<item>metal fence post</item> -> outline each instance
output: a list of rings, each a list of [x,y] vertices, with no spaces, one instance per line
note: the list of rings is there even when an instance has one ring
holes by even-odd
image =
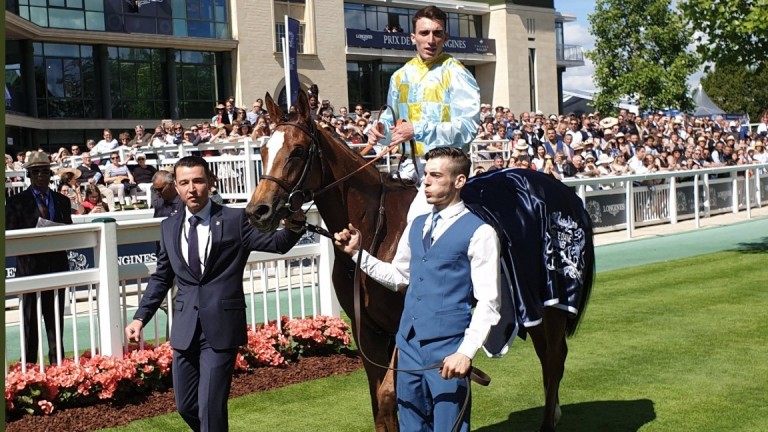
[[[122,357],[122,323],[120,312],[119,276],[117,246],[117,227],[114,218],[100,218],[93,221],[102,224],[99,237],[99,241],[94,254],[95,266],[99,269],[100,277],[97,294],[97,300],[100,342],[100,354],[104,356],[111,356]]]

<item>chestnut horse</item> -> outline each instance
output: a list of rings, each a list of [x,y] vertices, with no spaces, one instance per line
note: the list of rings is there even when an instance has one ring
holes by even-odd
[[[288,120],[269,94],[264,98],[270,118],[278,122],[271,138],[260,151],[265,174],[247,205],[246,212],[251,224],[262,231],[273,231],[290,211],[298,211],[303,203],[313,200],[330,233],[341,231],[351,223],[359,229],[366,249],[381,260],[392,261],[399,239],[405,228],[407,211],[416,193],[416,187],[391,179],[373,166],[363,167],[365,159],[329,131],[316,127],[311,115],[306,94],[300,91],[295,112]],[[394,339],[403,307],[404,295],[395,293],[364,276],[361,284],[363,303],[357,319],[353,299],[353,277],[355,264],[348,255],[335,248],[335,260],[332,272],[334,287],[341,306],[353,322],[353,336],[366,355],[363,361],[368,380],[376,432],[398,431],[393,373],[373,364],[385,365],[390,363],[394,347]],[[544,307],[542,324],[528,329],[541,362],[544,378],[546,401],[542,431],[554,430],[559,414],[558,387],[563,374],[567,348],[565,342],[567,314],[560,309]],[[360,329],[354,325],[359,319]]]

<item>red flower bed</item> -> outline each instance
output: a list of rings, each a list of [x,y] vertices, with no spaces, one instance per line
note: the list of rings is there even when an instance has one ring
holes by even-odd
[[[41,373],[30,363],[22,374],[20,362],[11,366],[6,376],[5,387],[6,415],[10,417],[25,413],[34,414],[51,414],[55,409],[90,405],[100,400],[120,401],[129,395],[138,393],[143,394],[166,389],[171,385],[172,349],[168,342],[154,348],[145,342],[143,350],[132,344],[123,358],[99,356],[92,356],[87,351],[76,365],[72,359],[65,359],[61,365],[53,366]],[[314,319],[281,319],[281,331],[274,322],[248,330],[248,344],[240,347],[235,366],[235,371],[245,371],[264,366],[281,366],[302,356],[319,355],[344,350],[350,343],[349,328],[344,321],[339,318],[321,316]]]

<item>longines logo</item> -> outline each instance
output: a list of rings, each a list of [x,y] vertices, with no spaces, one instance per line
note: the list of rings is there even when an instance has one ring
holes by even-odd
[[[608,204],[603,206],[603,212],[605,212],[611,214],[612,216],[616,216],[617,214],[625,209],[625,204],[621,203],[622,204]]]
[[[366,34],[356,34],[355,37],[363,41],[367,41],[372,39],[373,37],[372,35]]]

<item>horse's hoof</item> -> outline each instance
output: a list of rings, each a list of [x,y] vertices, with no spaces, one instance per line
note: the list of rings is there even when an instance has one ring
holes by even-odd
[[[559,402],[555,407],[554,420],[555,427],[558,423],[559,424],[560,419],[562,414],[560,404],[559,406]]]

